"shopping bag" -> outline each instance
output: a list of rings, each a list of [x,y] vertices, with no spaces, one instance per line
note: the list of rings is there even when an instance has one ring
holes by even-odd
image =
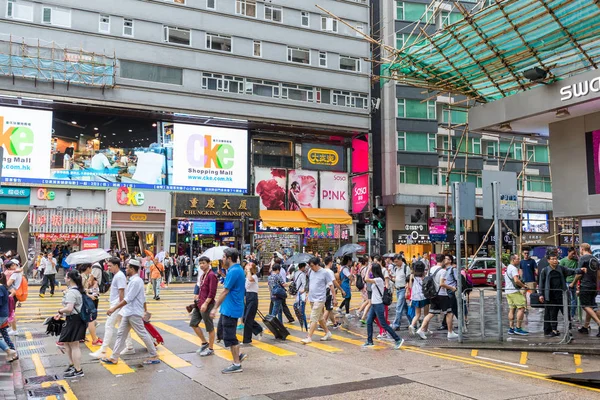
[[[407,313],[409,320],[409,322],[412,322],[416,314],[416,312],[415,308],[412,304],[410,305],[409,305],[407,309]]]

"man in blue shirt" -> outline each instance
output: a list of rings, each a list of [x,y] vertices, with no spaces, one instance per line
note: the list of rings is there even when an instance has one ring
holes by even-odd
[[[528,289],[532,290],[536,290],[536,272],[537,266],[535,260],[531,259],[529,250],[523,250],[523,258],[520,262],[519,266],[522,272],[522,280],[526,285]]]
[[[239,254],[237,250],[232,248],[224,249],[223,259],[223,266],[227,273],[224,284],[224,289],[219,296],[213,309],[210,314],[210,318],[215,318],[216,311],[221,305],[220,314],[220,318],[218,324],[223,333],[223,339],[225,347],[230,347],[233,360],[233,364],[221,371],[226,374],[242,372],[241,362],[248,356],[239,352],[239,343],[236,332],[238,319],[242,317],[244,312],[245,284],[245,274],[241,266],[238,262]]]

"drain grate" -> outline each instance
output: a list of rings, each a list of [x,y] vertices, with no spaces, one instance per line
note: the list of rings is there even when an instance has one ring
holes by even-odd
[[[45,388],[41,388],[31,389],[27,390],[28,397],[33,398],[44,398],[50,396],[56,396],[65,394],[66,390],[60,385],[55,385]]]
[[[48,382],[55,381],[59,379],[57,375],[43,375],[41,376],[36,376],[28,378],[25,379],[25,383],[28,384],[34,385],[40,384],[44,382]]]
[[[16,346],[19,348],[23,347],[25,348],[31,346],[44,346],[44,341],[40,340],[33,340],[29,341],[19,340],[16,342]]]
[[[36,354],[46,354],[46,349],[43,347],[36,347],[31,349],[27,348],[20,348],[19,347],[18,352],[20,356],[26,356]]]
[[[32,338],[37,339],[42,339],[48,337],[48,335],[46,333],[42,332],[31,332]]]

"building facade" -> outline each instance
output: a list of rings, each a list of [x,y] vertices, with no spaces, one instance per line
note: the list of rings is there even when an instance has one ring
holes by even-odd
[[[463,181],[473,182],[476,186],[478,215],[482,215],[482,170],[496,170],[515,171],[520,178],[518,182],[524,216],[524,234],[520,239],[509,233],[521,234],[518,223],[509,224],[510,230],[503,226],[505,242],[511,249],[513,243],[531,246],[554,244],[551,205],[550,157],[546,138],[524,132],[512,134],[494,130],[469,131],[467,113],[469,103],[463,98],[451,96],[447,93],[429,92],[423,89],[400,85],[389,79],[380,89],[382,113],[379,121],[373,121],[373,130],[377,130],[376,124],[380,123],[381,139],[380,147],[381,167],[380,181],[375,183],[375,194],[381,194],[382,203],[387,209],[387,228],[384,243],[389,251],[400,250],[413,254],[453,248],[453,232],[449,232],[449,243],[431,244],[428,239],[427,221],[431,203],[437,204],[436,216],[443,217],[451,203],[448,184]],[[387,45],[399,49],[409,45],[427,46],[428,42],[421,28],[428,36],[462,19],[462,14],[452,2],[433,2],[426,0],[396,1],[385,0],[381,2],[380,24],[383,28],[381,40]],[[476,251],[481,243],[485,243],[482,249],[493,246],[493,238],[485,237],[491,222],[479,217],[476,221],[467,222],[467,241],[469,253]],[[529,215],[546,220],[541,232],[528,232],[530,224],[526,222]],[[460,1],[461,5],[470,10],[477,5],[475,1]]]
[[[337,207],[349,212],[353,139],[366,136],[370,128],[370,46],[360,33],[370,31],[369,3],[365,0],[324,0],[318,5],[346,21],[346,25],[306,1],[206,0],[134,0],[94,2],[0,0],[0,55],[6,60],[0,72],[0,106],[4,119],[3,132],[12,127],[21,127],[47,143],[30,151],[31,161],[9,152],[12,167],[4,166],[2,180],[21,187],[63,187],[115,191],[107,195],[109,226],[124,226],[129,235],[120,235],[109,227],[99,235],[101,244],[142,243],[137,234],[132,237],[132,215],[152,228],[140,231],[157,233],[152,238],[157,251],[177,243],[180,227],[176,219],[171,220],[171,204],[151,191],[226,193],[244,196],[256,195],[257,169],[284,169],[286,175],[284,209],[290,209],[292,202],[287,202],[288,174],[314,187],[313,200],[304,199],[307,206],[318,208]],[[118,202],[121,187],[146,191],[146,207],[154,201],[161,206],[141,213],[124,209],[137,207],[134,197]],[[339,203],[340,192],[324,193],[333,179],[332,173],[342,174],[345,199]],[[250,229],[245,230],[245,243],[251,243]],[[227,227],[228,234],[239,232]]]

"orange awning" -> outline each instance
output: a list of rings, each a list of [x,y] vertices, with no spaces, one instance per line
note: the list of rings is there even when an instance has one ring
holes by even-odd
[[[313,221],[308,220],[302,211],[267,210],[260,210],[260,216],[264,226],[271,228],[317,228],[321,226],[321,223],[317,223]]]
[[[352,224],[352,217],[346,212],[340,209],[314,208],[303,208],[302,211],[308,220],[318,224],[343,224],[345,225]]]

